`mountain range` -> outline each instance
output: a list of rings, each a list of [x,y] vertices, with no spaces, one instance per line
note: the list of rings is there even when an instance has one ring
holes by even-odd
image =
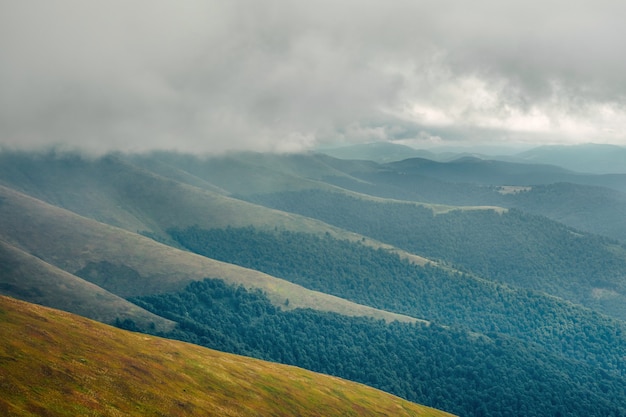
[[[485,160],[495,160],[531,164],[541,164],[558,166],[575,172],[599,174],[626,174],[626,149],[622,146],[592,143],[576,145],[545,145],[521,151],[494,149],[477,150],[473,148],[456,148],[448,147],[432,148],[428,150],[413,148],[402,144],[386,142],[363,143],[332,148],[319,149],[320,152],[340,159],[367,160],[383,163],[405,160],[411,158],[423,158],[439,162],[448,162],[467,157]]]
[[[318,153],[284,155],[241,153],[210,157],[176,153],[114,154],[97,157],[58,152],[1,152],[0,158],[0,294],[67,311],[119,327],[177,339],[225,351],[296,366],[365,383],[412,401],[461,415],[626,415],[626,244],[626,173],[580,173],[567,167],[466,157],[446,162],[418,157],[395,161],[341,159]]]

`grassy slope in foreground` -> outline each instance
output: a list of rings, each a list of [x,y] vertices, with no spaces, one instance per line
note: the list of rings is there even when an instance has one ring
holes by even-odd
[[[124,331],[73,315],[0,296],[0,414],[19,416],[37,415],[68,416],[94,414],[102,415],[237,416],[321,416],[449,416],[449,414],[414,404],[366,386],[296,368],[223,353],[184,343]]]

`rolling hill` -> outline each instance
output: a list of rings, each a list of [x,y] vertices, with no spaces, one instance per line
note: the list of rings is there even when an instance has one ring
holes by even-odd
[[[256,271],[213,260],[171,247],[131,232],[94,221],[0,186],[0,238],[24,252],[34,254],[33,260],[46,262],[70,274],[83,272],[84,278],[118,296],[127,297],[179,290],[190,282],[208,277],[216,277],[251,288],[262,288],[280,306],[289,298],[291,308],[302,307],[325,309],[351,315],[369,315],[390,320],[415,320],[405,316],[396,315],[353,303],[325,294],[308,290],[293,284]],[[36,286],[35,275],[27,275],[25,280],[21,280],[15,284],[29,288]],[[86,292],[85,297],[90,298],[91,287],[82,286]],[[95,311],[86,316],[97,318],[99,314]],[[92,308],[98,310],[103,307],[93,303]],[[107,304],[108,300],[102,298],[102,303]]]
[[[415,404],[363,385],[291,367],[219,352],[184,343],[124,331],[63,312],[0,296],[0,414],[7,416],[74,416],[78,415],[125,416],[165,415],[172,416],[320,416],[403,416],[442,417],[450,414]]]
[[[312,189],[340,192],[350,191],[379,197],[415,201],[423,203],[469,206],[489,205],[516,208],[553,219],[582,230],[626,241],[626,223],[620,221],[626,213],[626,176],[622,174],[596,175],[582,174],[547,165],[533,165],[466,158],[445,163],[416,158],[388,164],[380,164],[370,161],[348,161],[317,154],[277,155],[246,153],[211,158],[171,153],[158,153],[143,155],[110,155],[94,160],[70,154],[38,154],[2,152],[0,156],[0,183],[19,191],[93,219],[135,232],[145,232],[158,239],[167,239],[167,228],[198,225],[206,227],[278,225],[290,229],[298,228],[312,230],[320,226],[307,224],[308,220],[288,218],[283,214],[246,206],[242,201],[229,198],[288,191],[303,191]],[[524,190],[511,194],[510,189]]]
[[[442,262],[452,263],[456,268],[490,280],[546,293],[589,307],[621,319],[626,319],[626,287],[624,281],[626,274],[626,248],[615,241],[595,235],[585,234],[543,217],[529,215],[517,210],[467,209],[444,210],[439,207],[396,201],[361,198],[344,194],[311,190],[259,195],[253,201],[279,209],[317,218],[331,224],[390,244],[409,252]]]
[[[495,174],[485,171],[486,184],[457,183],[441,173],[418,172],[433,161],[413,160],[395,164],[341,160],[323,155],[234,154],[211,158],[169,153],[89,158],[74,154],[1,153],[0,158],[0,293],[72,311],[129,329],[139,329],[229,351],[296,365],[366,383],[414,401],[468,416],[515,415],[515,400],[527,410],[587,416],[595,408],[608,416],[625,410],[623,357],[626,353],[623,281],[626,249],[619,241],[585,233],[543,217],[521,211],[545,210],[570,222],[600,212],[614,221],[619,218],[619,191],[570,183],[514,186],[488,183]],[[573,219],[559,203],[559,197],[580,209]],[[523,178],[529,167],[517,163],[518,174]],[[599,212],[597,207],[610,200],[615,205]],[[604,219],[595,218],[597,228],[608,226]],[[498,169],[509,171],[510,165],[497,163]],[[438,164],[444,173],[454,164]]]
[[[205,186],[210,183],[209,190],[216,188],[227,194],[237,197],[288,191],[303,191],[312,189],[340,192],[351,191],[379,197],[458,206],[499,206],[519,209],[544,216],[582,230],[626,241],[626,223],[620,220],[626,215],[626,176],[622,174],[592,175],[568,171],[555,166],[467,158],[444,163],[417,158],[386,164],[378,164],[371,161],[342,160],[319,154],[295,155],[277,155],[239,154],[210,158],[163,153],[131,157],[132,162],[163,176]],[[518,189],[525,192],[509,192]]]
[[[0,241],[0,293],[39,304],[68,311],[106,323],[113,323],[117,320],[132,320],[141,328],[147,329],[152,328],[157,331],[165,331],[173,329],[174,323],[161,317],[148,312],[122,298],[56,267],[3,241]]]

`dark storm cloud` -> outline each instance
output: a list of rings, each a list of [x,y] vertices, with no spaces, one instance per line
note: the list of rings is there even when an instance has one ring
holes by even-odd
[[[0,3],[0,144],[10,147],[32,147],[56,144],[99,152],[109,150],[181,149],[215,152],[232,149],[251,149],[284,151],[306,149],[322,141],[364,141],[414,137],[417,141],[474,140],[511,141],[598,141],[624,144],[625,101],[624,68],[624,30],[619,20],[626,10],[617,2],[498,2],[334,1],[302,2],[279,0],[215,2],[211,1],[26,1]]]

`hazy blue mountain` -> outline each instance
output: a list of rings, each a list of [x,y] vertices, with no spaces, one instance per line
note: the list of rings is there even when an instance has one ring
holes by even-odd
[[[557,165],[574,171],[604,174],[626,173],[626,147],[606,144],[584,144],[582,145],[555,145],[538,147],[515,155],[516,158],[531,163],[539,163]]]
[[[626,174],[594,175],[574,173],[555,166],[525,164],[467,158],[445,163],[422,158],[413,158],[388,164],[378,164],[372,161],[344,160],[320,154],[267,155],[247,153],[208,158],[201,158],[189,155],[161,153],[132,157],[132,163],[163,176],[227,194],[244,196],[253,194],[312,189],[333,190],[337,187],[374,196],[439,204],[460,205],[495,205],[520,209],[551,218],[582,230],[600,234],[626,241],[626,223],[622,220],[626,211],[626,194],[615,189],[626,189]],[[605,183],[611,178],[614,189],[585,185],[585,183]]]
[[[430,151],[416,149],[408,146],[387,142],[372,142],[374,143],[357,144],[334,148],[328,148],[320,149],[319,152],[339,159],[368,160],[380,163],[403,160],[408,158],[419,157],[434,159],[438,156]]]
[[[413,158],[384,165],[397,172],[404,174],[418,174],[432,177],[444,181],[458,183],[472,183],[494,185],[526,185],[545,184],[568,181],[576,182],[578,174],[556,166],[541,164],[525,164],[483,159],[472,157],[465,157],[444,163],[420,158]]]

